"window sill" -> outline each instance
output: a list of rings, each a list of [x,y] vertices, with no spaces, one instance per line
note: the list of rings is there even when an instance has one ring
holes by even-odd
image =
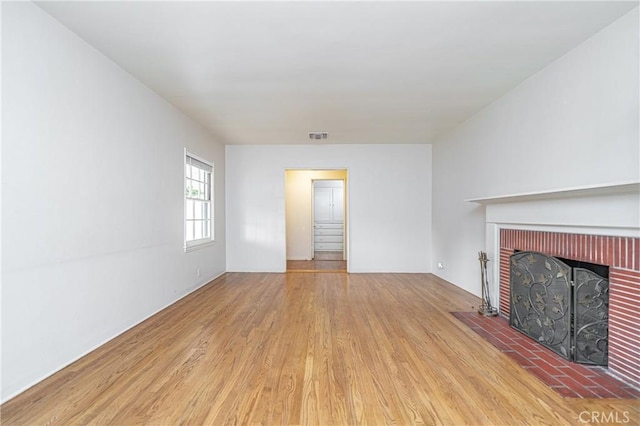
[[[184,247],[184,252],[187,253],[198,250],[213,246],[216,242],[215,240],[211,240],[211,241],[206,242],[195,245]]]

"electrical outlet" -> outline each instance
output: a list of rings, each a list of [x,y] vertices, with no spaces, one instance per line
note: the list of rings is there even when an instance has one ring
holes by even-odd
[[[444,269],[445,267],[444,262],[441,262],[441,261],[437,263],[438,270],[439,269]]]
[[[200,277],[201,275],[200,267],[197,267],[196,272],[197,277]]]

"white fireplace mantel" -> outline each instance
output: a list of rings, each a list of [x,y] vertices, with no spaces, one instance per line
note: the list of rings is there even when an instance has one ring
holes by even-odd
[[[623,182],[621,183],[568,188],[551,191],[534,192],[502,196],[471,199],[466,201],[484,204],[486,208],[486,223],[503,227],[561,232],[582,233],[600,235],[640,237],[640,182]]]
[[[585,197],[602,196],[627,193],[640,193],[640,181],[628,181],[615,183],[574,187],[550,190],[521,193],[468,199],[464,201],[482,204],[493,204],[532,201],[572,198],[579,197]]]

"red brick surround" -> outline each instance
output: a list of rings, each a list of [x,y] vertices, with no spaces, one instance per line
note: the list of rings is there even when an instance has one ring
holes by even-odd
[[[553,256],[605,265],[609,266],[609,369],[614,372],[632,381],[636,386],[640,386],[640,317],[639,313],[640,301],[640,238],[587,235],[525,230],[501,229],[500,234],[500,314],[508,316],[510,311],[509,272],[509,258],[516,250],[537,251]]]

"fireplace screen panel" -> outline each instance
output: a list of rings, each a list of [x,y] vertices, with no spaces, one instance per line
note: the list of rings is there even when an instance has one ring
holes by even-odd
[[[581,268],[573,268],[556,258],[535,252],[518,252],[511,257],[510,277],[511,298],[510,325],[563,357],[581,363],[601,365],[608,365],[608,280],[587,269]]]
[[[574,290],[575,344],[575,362],[600,365],[608,365],[608,280],[586,269],[574,268],[575,286]]]
[[[553,351],[566,358],[570,359],[571,345],[571,308],[570,299],[571,289],[570,276],[571,268],[557,259],[535,252],[521,252],[514,254],[511,258],[511,301],[510,322],[511,326],[519,330]]]

